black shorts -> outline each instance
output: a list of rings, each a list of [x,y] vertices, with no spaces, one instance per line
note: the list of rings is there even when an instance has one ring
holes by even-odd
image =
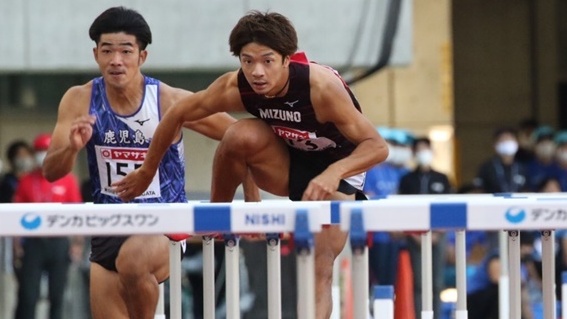
[[[293,201],[300,201],[310,181],[324,171],[330,165],[335,162],[324,152],[311,152],[301,151],[288,146],[290,162],[289,177],[289,199]],[[364,193],[344,180],[341,180],[338,189],[339,192],[349,195],[355,194],[355,200],[366,200],[367,198]]]
[[[115,263],[121,247],[124,243],[130,236],[116,236],[108,237],[91,237],[91,254],[89,260],[100,265],[106,269],[110,271],[118,272]]]
[[[124,243],[130,236],[106,236],[104,237],[91,237],[91,254],[89,260],[100,265],[106,269],[110,271],[118,272],[115,263],[118,255],[121,248]],[[185,251],[185,246],[183,243],[181,251],[181,260]]]

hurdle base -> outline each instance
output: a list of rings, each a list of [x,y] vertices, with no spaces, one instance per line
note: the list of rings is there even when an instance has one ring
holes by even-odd
[[[455,313],[455,319],[468,319],[468,311],[466,310],[456,310]]]
[[[434,317],[434,312],[432,311],[425,311],[425,310],[421,312],[421,319],[433,319]]]

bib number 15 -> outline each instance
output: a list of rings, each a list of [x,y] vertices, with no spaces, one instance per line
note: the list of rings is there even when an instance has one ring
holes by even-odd
[[[114,163],[106,162],[107,178],[108,183],[108,187],[110,187],[113,182],[113,175],[116,179],[119,176],[125,176],[132,171],[137,169],[143,165],[140,163],[132,163],[116,162]],[[113,172],[112,165],[115,164],[116,168],[115,170],[116,174],[113,174]]]

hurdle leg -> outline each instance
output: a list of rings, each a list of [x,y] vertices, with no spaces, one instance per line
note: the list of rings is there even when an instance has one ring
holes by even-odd
[[[298,286],[297,284],[298,312],[298,319],[315,319],[315,285],[314,262],[314,254],[313,249],[309,250],[305,250],[298,251],[297,258],[297,278]]]
[[[159,284],[159,297],[155,315],[153,319],[166,319],[165,312],[165,304],[164,287],[164,283],[160,283],[162,284]]]
[[[563,271],[561,274],[562,278],[561,295],[563,296],[567,296],[567,271]],[[562,319],[567,319],[567,297],[562,297],[561,301],[561,305]]]
[[[214,238],[210,236],[203,236],[202,242],[203,248],[203,314],[205,319],[215,319],[215,284],[214,271],[215,267],[214,252]]]
[[[298,319],[315,319],[315,263],[313,239],[313,235],[310,230],[309,223],[309,219],[307,211],[299,208],[296,212],[295,221],[294,239],[296,248],[297,286],[297,305]]]
[[[281,301],[282,303],[281,294],[281,242],[278,234],[267,234],[267,266],[268,310],[268,319],[281,319]]]
[[[456,279],[457,297],[457,301],[455,315],[455,319],[468,319],[467,304],[467,287],[466,282],[467,278],[466,271],[466,235],[464,230],[458,230],[455,234],[456,268]]]
[[[239,296],[240,286],[239,275],[240,277],[239,266],[239,253],[240,255],[238,237],[231,235],[224,235],[225,245],[225,254],[226,276],[226,299],[227,319],[240,319],[240,300]]]
[[[6,309],[8,308],[7,303],[7,293],[8,291],[6,279],[9,268],[12,266],[9,257],[8,252],[11,252],[11,242],[9,237],[3,238],[0,237],[0,287],[4,287],[0,291],[0,316],[3,317],[8,315]]]
[[[510,286],[510,296],[509,300],[510,308],[510,318],[521,318],[521,273],[520,264],[521,260],[520,251],[520,232],[516,230],[508,231],[508,240],[509,248],[508,246],[509,262]]]
[[[499,319],[510,319],[510,286],[508,260],[508,236],[506,231],[499,231],[498,236],[499,234],[500,264],[499,293]]]
[[[169,264],[170,268],[169,285],[169,291],[170,303],[169,307],[170,311],[170,319],[182,319],[182,288],[181,281],[182,283],[181,274],[181,257],[182,251],[181,247],[183,243],[175,241],[170,241],[169,252]]]
[[[368,288],[369,278],[368,263],[368,248],[367,245],[353,249],[352,256],[352,272],[353,286],[354,314],[353,319],[360,319],[367,318],[368,314],[369,293]]]
[[[422,306],[421,319],[433,319],[433,302],[432,265],[432,244],[431,231],[427,231],[421,235],[421,257],[422,295]]]
[[[542,238],[542,289],[543,297],[544,319],[555,319],[556,317],[555,279],[555,258],[554,254],[555,250],[555,232],[552,230],[546,230],[541,232]]]

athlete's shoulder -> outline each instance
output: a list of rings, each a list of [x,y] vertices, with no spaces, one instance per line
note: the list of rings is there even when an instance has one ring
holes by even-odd
[[[160,104],[163,106],[168,107],[181,99],[193,94],[191,91],[184,89],[176,87],[171,86],[163,82],[160,82],[159,88]]]
[[[86,97],[90,98],[94,81],[95,80],[92,80],[88,82],[81,85],[76,85],[69,88],[66,92],[64,96],[64,97],[77,98]]]
[[[226,72],[217,78],[214,83],[226,87],[224,88],[234,87],[238,87],[238,76],[239,70],[235,70],[235,71]]]
[[[93,79],[85,84],[73,86],[68,89],[63,96],[61,100],[60,107],[60,111],[67,112],[77,111],[82,113],[87,112],[90,103],[91,93],[92,95]]]
[[[335,82],[342,83],[341,78],[339,73],[331,67],[311,62],[309,64],[310,72],[310,76],[312,80],[317,81],[321,83],[331,83]]]
[[[204,96],[209,100],[222,101],[222,103],[226,103],[225,99],[234,99],[235,94],[239,94],[238,83],[238,71],[231,71],[223,74],[213,81],[207,88],[204,92]]]

